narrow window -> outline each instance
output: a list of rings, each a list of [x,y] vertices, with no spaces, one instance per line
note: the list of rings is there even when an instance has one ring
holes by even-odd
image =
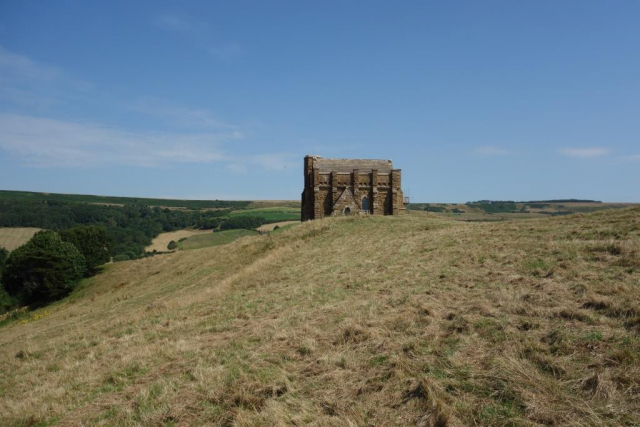
[[[365,211],[369,211],[369,202],[367,197],[365,196],[362,200],[362,210]]]

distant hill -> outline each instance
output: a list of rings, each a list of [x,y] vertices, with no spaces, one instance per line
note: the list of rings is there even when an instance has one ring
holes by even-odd
[[[34,192],[12,191],[0,190],[0,200],[4,199],[19,200],[39,200],[103,204],[124,205],[138,205],[195,209],[220,208],[229,208],[240,209],[249,206],[252,202],[248,201],[206,200],[189,200],[167,199],[108,196],[67,194]]]
[[[549,200],[527,201],[509,201],[487,200],[483,200],[472,202],[468,202],[465,204],[497,204],[520,203],[603,203],[599,201],[584,199],[555,199],[553,200]]]
[[[522,203],[595,203],[600,204],[604,202],[600,201],[584,199],[553,199],[551,200],[541,200],[537,201],[519,202]]]
[[[561,217],[490,223],[467,223],[420,212],[394,217],[336,218],[307,222],[268,236],[243,237],[229,245],[197,249],[109,265],[104,273],[84,281],[69,298],[46,308],[16,313],[0,321],[0,385],[0,425],[88,425],[343,426],[429,426],[640,425],[640,308],[640,207]]]
[[[526,202],[483,200],[461,204],[433,203],[409,203],[409,209],[413,211],[421,211],[428,212],[443,216],[449,216],[462,221],[495,221],[537,218],[547,216],[569,215],[575,213],[586,213],[609,209],[618,209],[638,205],[629,203],[604,203],[600,201],[575,199],[559,199],[553,200],[530,201]]]

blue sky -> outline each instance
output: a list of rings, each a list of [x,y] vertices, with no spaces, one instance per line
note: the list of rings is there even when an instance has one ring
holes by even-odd
[[[571,198],[640,202],[640,1],[624,1],[236,1],[168,2],[152,1],[59,1],[0,1],[0,189],[133,196],[216,199],[299,199],[303,184],[302,159],[304,155],[392,159],[403,172],[403,188],[415,202],[462,202],[481,199],[519,200]]]

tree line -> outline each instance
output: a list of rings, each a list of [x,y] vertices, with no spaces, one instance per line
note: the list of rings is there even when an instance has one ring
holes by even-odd
[[[115,204],[122,205],[138,205],[182,208],[191,209],[208,209],[213,208],[236,209],[242,209],[247,207],[252,201],[205,200],[189,200],[163,199],[128,197],[106,196],[49,193],[0,190],[0,199],[17,200],[63,201],[63,202],[86,203]]]
[[[4,248],[0,248],[0,311],[6,311],[21,305],[43,305],[68,295],[82,278],[91,276],[100,271],[100,267],[110,260],[106,228],[98,226],[77,226],[59,233],[48,230],[39,231],[24,245],[9,253]]]
[[[10,253],[5,248],[0,248],[0,313],[8,311],[19,306],[36,306],[43,305],[67,296],[84,277],[89,277],[98,273],[103,265],[111,260],[110,248],[111,240],[105,226],[91,225],[81,225],[60,231],[44,230],[37,233],[26,243]],[[264,218],[252,217],[234,217],[222,223],[221,229],[254,228],[264,223]],[[129,259],[125,254],[118,254],[113,259]]]
[[[83,277],[89,277],[100,271],[100,267],[111,260],[116,262],[151,255],[144,250],[159,233],[187,228],[209,229],[214,231],[244,228],[253,229],[267,222],[264,217],[250,216],[229,216],[231,209],[206,210],[179,210],[141,205],[101,205],[53,200],[4,200],[0,197],[0,227],[36,227],[46,229],[35,234],[30,241],[10,253],[0,246],[0,313],[21,305],[40,305],[59,299],[69,294]]]
[[[34,227],[58,231],[64,230],[80,225],[98,225],[104,227],[109,243],[109,254],[113,256],[128,254],[136,257],[144,254],[144,248],[150,244],[152,239],[162,232],[173,231],[186,228],[215,229],[228,217],[231,209],[188,211],[138,205],[115,206],[68,202],[53,200],[0,200],[0,227]]]

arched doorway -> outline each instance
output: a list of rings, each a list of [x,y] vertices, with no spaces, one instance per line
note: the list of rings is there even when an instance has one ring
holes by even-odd
[[[347,216],[351,214],[351,210],[350,207],[346,207],[343,212],[345,216],[346,214]]]
[[[369,201],[367,197],[365,195],[362,200],[362,210],[368,212],[369,210]]]

